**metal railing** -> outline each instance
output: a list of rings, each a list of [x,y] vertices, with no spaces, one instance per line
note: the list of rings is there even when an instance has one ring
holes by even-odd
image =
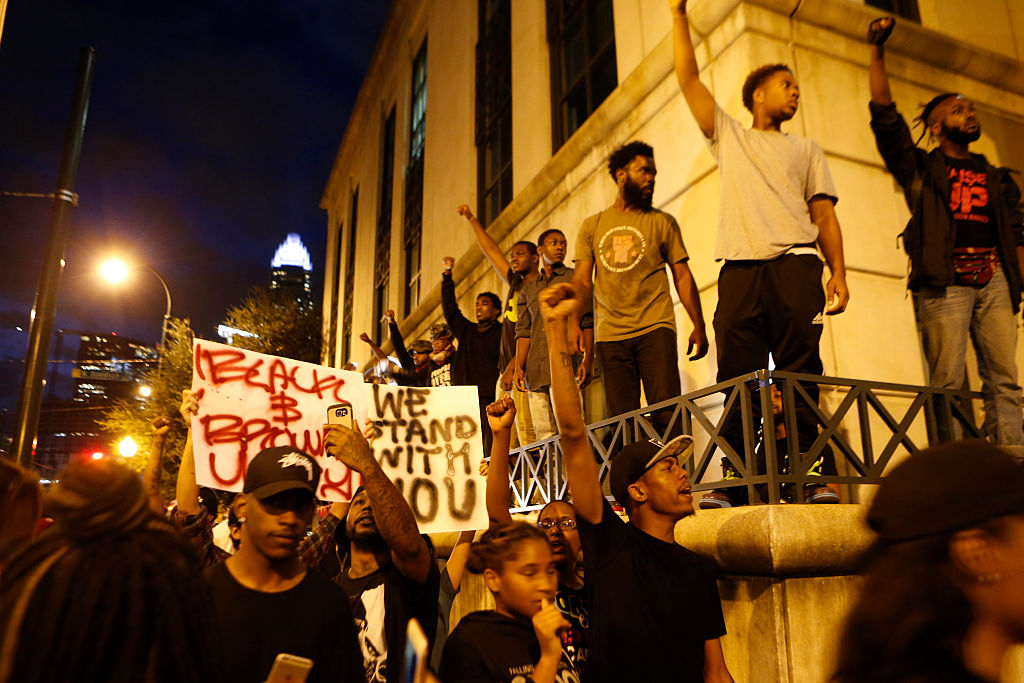
[[[685,464],[695,491],[745,488],[749,501],[774,502],[793,500],[799,487],[809,484],[878,484],[891,458],[899,451],[913,452],[940,441],[981,436],[974,422],[972,401],[982,396],[975,392],[777,371],[760,370],[665,401],[588,425],[587,430],[606,495],[610,458],[625,445],[640,440],[654,438],[664,441],[680,433],[694,436],[694,451]],[[523,512],[569,496],[559,436],[554,436],[511,451],[510,469],[512,511]],[[837,474],[821,474],[811,470],[830,452],[835,456]],[[718,461],[728,461],[735,473],[731,479],[719,478],[709,471]],[[738,410],[742,437],[723,433],[729,415]],[[803,434],[777,443],[776,438],[762,439],[762,434],[775,434],[779,419],[787,434]],[[770,388],[773,383],[781,394],[781,410],[775,415]]]

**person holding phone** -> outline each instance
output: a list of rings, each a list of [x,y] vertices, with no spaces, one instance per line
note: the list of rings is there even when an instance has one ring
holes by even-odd
[[[531,680],[535,683],[579,683],[579,676],[562,646],[560,632],[570,627],[553,602],[559,576],[546,535],[534,525],[520,522],[491,527],[472,547],[467,569],[481,575],[495,600],[495,610],[473,612],[462,619],[447,640],[442,654],[440,677],[446,683],[489,681],[509,683]]]
[[[339,585],[348,598],[365,664],[365,680],[369,683],[397,683],[400,679],[400,661],[405,644],[407,620],[415,618],[433,631],[437,621],[438,608],[439,572],[426,543],[420,535],[415,516],[399,490],[382,470],[365,437],[358,431],[339,424],[325,425],[325,454],[338,459],[361,476],[363,484],[354,494],[343,520],[333,513],[326,516],[316,531],[303,545],[303,556]]]

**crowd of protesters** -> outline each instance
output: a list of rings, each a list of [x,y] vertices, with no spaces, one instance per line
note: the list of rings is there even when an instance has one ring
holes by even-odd
[[[47,493],[29,472],[0,459],[0,681],[265,681],[283,654],[312,661],[308,682],[400,683],[408,623],[414,619],[427,635],[432,668],[444,683],[507,682],[732,681],[721,643],[727,630],[713,562],[675,543],[675,524],[695,511],[686,463],[694,440],[669,428],[669,413],[652,415],[665,439],[632,442],[613,454],[607,484],[621,515],[606,497],[587,425],[583,388],[600,374],[608,410],[615,415],[680,394],[673,288],[691,324],[686,350],[693,361],[710,350],[705,320],[678,222],[652,204],[657,169],[652,147],[634,140],[614,150],[607,167],[617,191],[612,206],[584,221],[568,267],[566,234],[554,227],[504,253],[465,204],[458,209],[509,292],[478,294],[472,320],[456,304],[453,258],[444,259],[441,288],[443,320],[406,348],[393,312],[386,314],[398,363],[387,380],[414,386],[470,385],[477,389],[485,453],[488,530],[463,531],[442,568],[408,503],[373,455],[373,430],[325,424],[324,452],[359,474],[362,484],[349,500],[318,511],[316,458],[292,447],[265,448],[248,461],[242,490],[221,513],[217,492],[197,485],[191,431],[184,446],[172,506],[158,494],[170,417],[154,419],[149,463],[143,478],[110,459],[71,463]],[[996,681],[1008,646],[1024,641],[1024,468],[1005,451],[1024,444],[1016,369],[1001,339],[975,342],[986,377],[986,433],[990,441],[954,441],[914,454],[885,478],[866,518],[878,538],[864,559],[866,581],[847,623],[833,681]],[[683,0],[673,1],[675,69],[683,96],[721,170],[723,188],[716,257],[723,261],[714,324],[720,381],[766,366],[769,353],[778,368],[820,375],[821,316],[841,313],[849,300],[834,187],[820,147],[779,130],[796,113],[800,91],[788,66],[771,65],[752,71],[742,90],[754,126],[746,130],[720,108],[699,78]],[[1008,175],[967,150],[979,131],[970,100],[949,92],[927,104],[920,121],[939,146],[929,154],[916,147],[889,94],[883,48],[894,21],[881,19],[870,27],[872,126],[885,162],[906,191],[913,217],[906,237],[913,267],[910,285],[925,310],[925,348],[936,382],[958,387],[964,370],[949,360],[979,328],[1004,325],[1019,307],[1024,246],[1019,190]],[[558,434],[571,499],[549,502],[530,523],[510,515],[510,450]],[[449,621],[466,570],[481,577],[495,607]],[[797,411],[795,439],[803,449],[818,436],[813,392]],[[953,182],[962,194],[968,181],[988,188],[944,213]],[[179,415],[188,424],[204,410],[199,396],[185,390]],[[1000,305],[953,316],[953,300],[997,299]],[[737,414],[724,415],[723,434],[737,452],[742,425]],[[706,498],[708,508],[747,504],[732,491],[716,491]],[[836,489],[809,485],[804,502],[839,502]],[[388,357],[367,335],[362,335],[380,362]],[[830,453],[815,471],[835,473]],[[819,249],[830,271],[825,288]]]

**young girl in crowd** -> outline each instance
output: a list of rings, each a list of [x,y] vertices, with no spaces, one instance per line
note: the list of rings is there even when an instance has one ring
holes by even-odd
[[[576,509],[568,501],[552,501],[542,508],[537,521],[538,528],[545,533],[550,544],[558,575],[558,585],[555,596],[555,604],[569,623],[569,628],[561,632],[564,649],[578,671],[582,671],[587,659],[587,631],[589,616],[589,603],[585,595],[582,573],[581,544],[576,525]],[[515,405],[511,397],[506,397],[487,406],[487,413],[493,436],[490,464],[487,473],[487,507],[491,525],[512,523],[509,511],[509,444],[516,413]]]
[[[472,681],[495,681],[503,683],[578,683],[579,678],[572,663],[564,652],[559,632],[570,626],[552,602],[557,584],[557,570],[546,535],[533,525],[521,522],[491,527],[472,547],[467,569],[481,574],[496,603],[495,610],[474,612],[464,617],[449,636],[442,653],[440,677],[446,683],[466,683]]]

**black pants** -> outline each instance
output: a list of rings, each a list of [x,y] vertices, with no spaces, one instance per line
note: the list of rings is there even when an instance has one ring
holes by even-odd
[[[681,391],[675,330],[667,328],[658,328],[648,333],[625,340],[596,343],[596,351],[602,367],[608,417],[640,409],[641,382],[648,405],[679,396]],[[651,420],[660,433],[664,433],[672,414],[672,409],[658,411]]]
[[[768,355],[772,355],[777,370],[821,375],[823,370],[819,350],[825,297],[821,282],[823,266],[815,254],[794,255],[788,254],[769,261],[728,261],[721,269],[718,283],[719,301],[713,320],[718,358],[718,382],[768,367]],[[796,411],[800,449],[804,453],[817,437],[818,422],[806,401],[798,397]],[[739,400],[724,418],[723,436],[738,454],[743,455],[743,426]],[[760,403],[756,395],[753,401],[755,434],[760,424]],[[804,387],[816,405],[819,390],[815,384]]]

